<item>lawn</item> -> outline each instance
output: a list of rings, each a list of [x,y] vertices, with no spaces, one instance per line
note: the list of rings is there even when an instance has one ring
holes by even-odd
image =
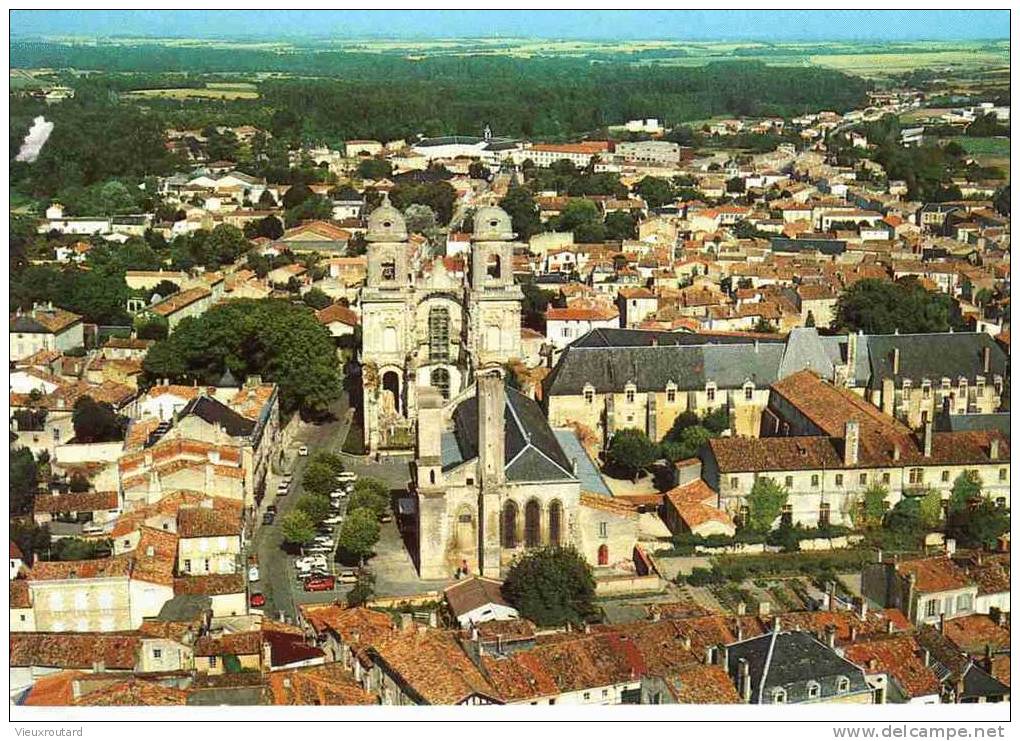
[[[178,100],[193,99],[235,100],[240,99],[257,99],[260,95],[252,86],[239,84],[228,86],[222,83],[214,83],[204,88],[169,88],[136,90],[125,93],[124,97],[138,99],[165,98]]]
[[[961,145],[968,154],[978,157],[1008,158],[1010,154],[1010,137],[958,137],[952,140]]]

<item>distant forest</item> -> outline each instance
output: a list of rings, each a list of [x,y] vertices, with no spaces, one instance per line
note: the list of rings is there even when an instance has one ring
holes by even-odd
[[[350,138],[396,138],[447,133],[478,134],[486,124],[498,135],[552,139],[582,135],[631,118],[656,117],[671,124],[723,115],[787,115],[824,109],[842,111],[862,104],[868,82],[830,69],[805,67],[777,67],[749,61],[717,62],[695,67],[636,65],[623,54],[618,61],[560,57],[522,59],[506,56],[437,56],[417,60],[394,54],[374,54],[307,49],[290,51],[162,45],[98,46],[18,42],[11,47],[13,67],[98,70],[86,79],[67,76],[66,81],[95,101],[115,105],[119,92],[140,88],[200,86],[212,80],[258,81],[259,100],[208,101],[152,100],[131,103],[174,125],[248,122],[268,128],[275,134],[331,144]]]

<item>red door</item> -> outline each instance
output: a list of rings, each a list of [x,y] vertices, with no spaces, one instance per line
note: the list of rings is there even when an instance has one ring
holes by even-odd
[[[603,566],[608,564],[609,557],[608,554],[608,546],[605,544],[601,544],[598,550],[598,565]]]

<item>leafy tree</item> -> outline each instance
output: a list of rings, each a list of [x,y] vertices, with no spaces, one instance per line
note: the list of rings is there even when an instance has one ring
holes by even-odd
[[[30,518],[12,518],[9,523],[9,532],[10,540],[16,544],[23,554],[26,564],[31,565],[39,554],[44,554],[48,552],[51,546],[51,538],[48,526],[39,526]]]
[[[737,177],[733,177],[726,181],[726,193],[745,193],[745,182],[743,178]]]
[[[833,327],[845,331],[862,331],[866,334],[914,333],[945,332],[952,327],[959,328],[958,311],[950,297],[945,294],[929,292],[915,281],[905,280],[892,283],[876,279],[864,279],[854,284],[842,293],[837,301],[836,314]]]
[[[960,545],[971,548],[994,548],[1000,536],[1010,531],[1010,510],[996,506],[989,497],[982,497],[970,504],[966,510],[958,511],[950,515],[948,534],[955,538]]]
[[[966,470],[957,476],[953,484],[948,501],[948,511],[950,515],[966,510],[972,502],[977,500],[981,497],[983,482],[980,476],[976,470]]]
[[[333,211],[332,202],[326,197],[315,195],[286,210],[285,221],[290,228],[304,221],[327,220],[331,218]]]
[[[250,222],[245,225],[244,236],[249,239],[253,240],[260,237],[264,237],[271,240],[279,239],[284,233],[284,227],[280,219],[273,215],[270,215],[256,221]],[[267,190],[265,194],[269,194]]]
[[[657,209],[664,205],[673,201],[675,197],[674,190],[670,182],[661,178],[650,176],[646,176],[635,186],[634,191],[643,198],[650,208]]]
[[[34,501],[38,487],[39,475],[38,466],[32,451],[24,446],[10,450],[9,461],[9,512],[12,517],[30,513],[33,509]]]
[[[168,322],[162,317],[153,317],[139,321],[136,325],[136,335],[138,339],[149,340],[163,340],[167,338],[169,334],[169,329]]]
[[[390,495],[389,488],[379,480],[370,478],[363,478],[355,482],[354,489],[348,503],[348,508],[352,510],[361,508],[365,508],[373,512],[377,517],[382,515],[389,509],[390,501]]]
[[[297,509],[307,515],[314,524],[319,524],[329,516],[330,510],[330,501],[327,496],[311,493],[302,496],[295,505]]]
[[[213,384],[228,368],[237,378],[259,373],[265,380],[280,384],[281,410],[286,414],[299,409],[306,415],[322,416],[342,392],[340,368],[336,365],[333,339],[308,310],[284,300],[270,299],[261,300],[239,299],[210,309],[203,315],[183,320],[168,339],[155,343],[142,363],[147,381],[164,377],[187,383],[193,379],[203,384]]]
[[[306,512],[296,509],[282,516],[280,523],[282,532],[286,542],[302,546],[311,542],[316,536],[315,524]]]
[[[72,475],[69,484],[69,491],[76,493],[88,492],[90,488],[90,483],[88,478],[82,474],[77,472]]]
[[[391,177],[392,173],[392,166],[389,161],[382,159],[369,158],[361,160],[357,168],[357,173],[361,178],[369,180],[379,180]]]
[[[887,509],[887,500],[889,492],[887,488],[878,484],[872,484],[863,493],[861,499],[853,513],[855,525],[861,529],[873,529],[880,526],[885,516]]]
[[[325,463],[321,461],[313,461],[308,464],[302,477],[302,484],[305,490],[315,495],[326,495],[333,490],[336,480],[334,471]]]
[[[338,546],[346,553],[358,558],[361,563],[370,555],[379,538],[380,528],[377,517],[370,509],[359,508],[350,511],[342,526],[338,539]]]
[[[942,521],[943,510],[941,493],[934,489],[928,488],[922,492],[917,492],[916,495],[919,499],[919,514],[922,525],[926,530],[934,530],[938,528]]]
[[[276,200],[271,192],[267,189],[262,191],[257,204],[258,208],[262,210],[267,210],[275,208],[277,204]],[[273,217],[265,217],[269,219]]]
[[[437,222],[444,225],[450,222],[457,197],[456,192],[450,183],[445,181],[437,181],[418,184],[402,183],[393,188],[390,194],[393,205],[399,209],[405,210],[413,204],[428,206],[435,213]]]
[[[644,432],[636,428],[628,428],[617,431],[612,437],[607,454],[608,463],[631,472],[635,479],[649,466],[654,462],[656,454],[656,447]]]
[[[313,287],[302,296],[303,303],[315,310],[320,310],[329,306],[333,303],[332,299],[323,291],[317,287]]]
[[[551,301],[555,298],[555,294],[540,288],[528,282],[522,284],[523,297],[522,308],[522,321],[524,325],[537,331],[544,332],[545,328],[545,313]]]
[[[282,197],[282,204],[285,209],[292,209],[307,200],[315,196],[315,194],[308,185],[303,182],[298,182],[289,187]]]
[[[49,555],[49,560],[60,561],[76,561],[93,559],[108,554],[110,549],[109,541],[95,541],[69,537],[59,539],[53,542]]]
[[[409,232],[422,234],[427,236],[435,231],[437,221],[435,213],[430,206],[417,203],[413,203],[407,207],[404,213],[406,226]]]
[[[630,213],[622,211],[616,211],[607,215],[604,222],[606,239],[613,241],[620,241],[634,239],[637,235],[637,229],[635,219]]]
[[[718,435],[727,430],[730,426],[729,411],[725,406],[720,406],[710,412],[702,419],[701,424],[714,435]]]
[[[531,191],[524,187],[516,186],[509,188],[504,198],[499,202],[499,206],[511,217],[513,229],[519,239],[526,242],[534,234],[542,231],[540,213]]]
[[[813,311],[809,310],[808,314],[805,320],[805,327],[816,327],[816,321],[814,316]]]
[[[124,432],[124,420],[116,414],[111,405],[94,401],[89,395],[84,395],[76,401],[72,414],[72,421],[77,441],[83,443],[107,442],[122,439]]]
[[[787,502],[789,493],[787,489],[771,477],[759,477],[755,482],[747,499],[748,512],[748,524],[750,529],[761,532],[770,530],[773,524],[782,512],[783,507]]]
[[[309,463],[321,464],[327,466],[336,476],[346,470],[342,458],[337,454],[324,450],[318,450],[311,458]]]
[[[904,496],[892,509],[885,518],[885,527],[894,533],[913,541],[919,539],[925,530],[925,526],[922,515],[920,498],[916,497]]]
[[[572,547],[559,547],[551,546],[522,553],[512,562],[502,589],[503,595],[523,616],[541,626],[579,625],[593,619],[595,614],[594,604],[595,584],[591,569],[581,554]]]
[[[715,435],[710,431],[699,424],[694,424],[683,429],[672,439],[666,442],[667,447],[663,451],[668,460],[676,461],[695,457],[700,448]]]
[[[490,177],[491,173],[487,167],[482,163],[477,161],[470,163],[468,171],[469,177],[476,179],[484,179],[486,180]]]
[[[359,569],[357,576],[357,581],[345,597],[345,601],[348,607],[356,607],[365,605],[374,596],[375,576],[373,573],[365,569]]]
[[[752,328],[752,331],[764,334],[773,333],[777,332],[775,326],[767,319],[763,317],[760,317]]]
[[[1008,217],[1010,214],[1010,186],[1007,185],[997,189],[993,197],[993,205],[997,212]]]

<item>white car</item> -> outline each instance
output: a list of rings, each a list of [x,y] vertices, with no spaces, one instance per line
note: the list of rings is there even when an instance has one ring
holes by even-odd
[[[339,499],[345,497],[349,492],[342,489],[331,491],[330,496],[331,499]]]
[[[313,538],[313,544],[317,544],[332,545],[333,541],[332,537],[328,535],[323,535]]]
[[[343,520],[342,516],[338,514],[329,517],[323,520],[324,523],[330,525],[335,525],[340,524]]]
[[[317,565],[324,566],[328,565],[326,558],[322,556],[307,556],[296,559],[295,563],[295,567],[299,569],[309,569]]]
[[[331,553],[333,550],[332,544],[313,544],[304,548],[305,553],[316,555],[323,555]]]
[[[343,483],[352,483],[358,479],[357,475],[350,471],[346,471],[339,473],[336,477],[336,481]]]
[[[308,447],[305,445],[301,445],[298,450],[298,454],[303,457],[308,456],[309,452]]]
[[[257,565],[252,565],[248,571],[248,582],[258,582],[260,578],[259,570]]]

